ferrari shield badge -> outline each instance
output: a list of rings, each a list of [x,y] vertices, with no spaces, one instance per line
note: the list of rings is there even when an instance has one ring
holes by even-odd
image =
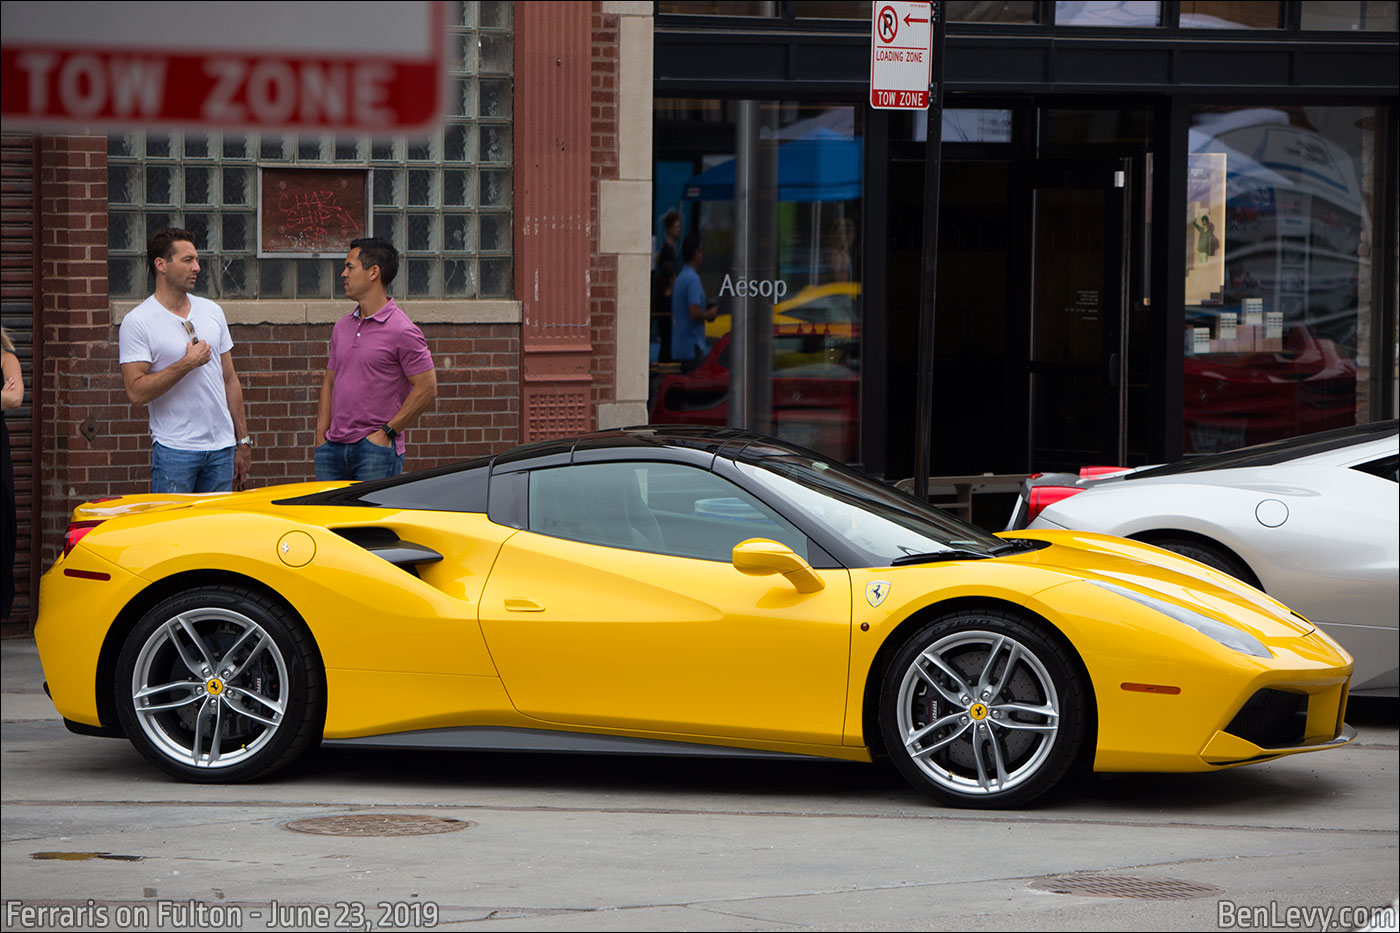
[[[890,590],[891,586],[889,581],[880,580],[868,583],[866,589],[866,596],[867,600],[872,607],[878,607],[884,602]]]

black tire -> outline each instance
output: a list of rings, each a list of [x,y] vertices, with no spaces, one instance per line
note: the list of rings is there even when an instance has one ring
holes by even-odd
[[[320,737],[324,721],[325,681],[318,652],[304,624],[284,604],[240,586],[211,586],[170,596],[146,613],[128,635],[118,659],[115,698],[124,732],[143,756],[160,769],[180,779],[200,783],[236,783],[258,779],[290,764]]]
[[[914,633],[895,654],[880,687],[880,725],[887,750],[897,768],[910,783],[942,803],[969,808],[1009,808],[1027,804],[1059,783],[1081,755],[1092,718],[1092,693],[1078,660],[1068,646],[1017,614],[997,609],[958,611],[935,620]]]
[[[1257,577],[1243,561],[1222,546],[1195,539],[1171,536],[1144,539],[1148,543],[1196,561],[1234,577],[1256,588],[1263,590]]]

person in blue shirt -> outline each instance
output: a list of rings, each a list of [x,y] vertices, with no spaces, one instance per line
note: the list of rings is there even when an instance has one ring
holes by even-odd
[[[697,235],[692,233],[683,240],[681,251],[684,263],[673,285],[671,303],[672,334],[671,338],[672,360],[681,363],[682,372],[689,372],[699,365],[707,350],[705,323],[714,320],[717,314],[717,305],[707,304],[703,286],[697,273],[703,258],[703,248]]]

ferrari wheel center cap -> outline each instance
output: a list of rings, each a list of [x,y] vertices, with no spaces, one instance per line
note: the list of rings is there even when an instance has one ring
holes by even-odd
[[[968,711],[971,718],[977,721],[981,721],[987,718],[989,712],[988,707],[984,704],[979,702],[972,705]]]
[[[223,682],[217,678],[210,678],[205,685],[206,690],[208,694],[216,696],[223,692],[224,688]]]

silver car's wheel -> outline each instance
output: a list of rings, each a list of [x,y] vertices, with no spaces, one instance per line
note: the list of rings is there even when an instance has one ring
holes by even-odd
[[[994,611],[961,613],[941,620],[920,631],[898,652],[886,675],[881,715],[887,748],[900,770],[918,787],[946,802],[973,807],[1005,807],[1025,803],[1049,789],[1062,777],[1079,752],[1085,730],[1087,708],[1074,663],[1065,648],[1014,616]]]
[[[306,631],[285,608],[241,589],[219,587],[196,591],[168,599],[146,615],[129,636],[119,662],[118,705],[126,734],[146,757],[167,772],[188,780],[229,782],[252,779],[280,767],[302,752],[319,729],[321,677]]]

